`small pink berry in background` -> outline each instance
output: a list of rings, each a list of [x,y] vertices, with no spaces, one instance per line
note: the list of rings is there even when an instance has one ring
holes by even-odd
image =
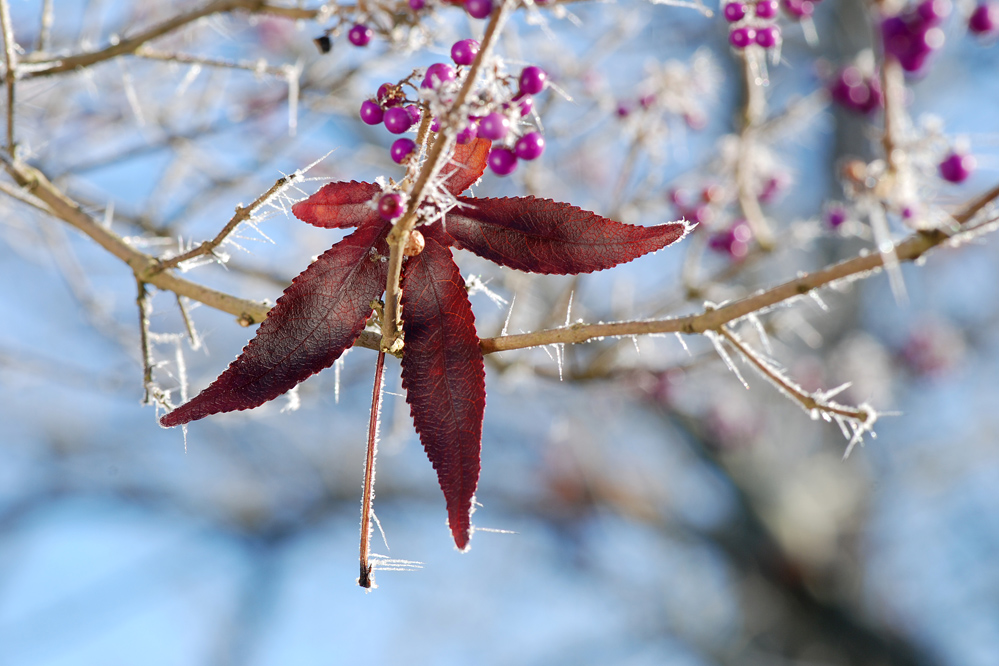
[[[408,4],[413,11],[418,11],[422,10],[425,6],[425,0],[408,0]]]
[[[729,41],[732,46],[738,49],[744,49],[755,41],[756,35],[756,30],[750,27],[739,27],[730,31],[729,36]]]
[[[916,15],[924,21],[926,25],[938,25],[951,13],[952,7],[950,0],[922,0],[916,7],[915,11]]]
[[[834,229],[838,228],[847,221],[848,217],[846,209],[841,206],[833,206],[828,209],[826,213],[826,222],[828,226]]]
[[[451,49],[451,56],[454,62],[459,65],[468,66],[472,64],[480,48],[479,41],[472,39],[467,39],[456,42]]]
[[[373,36],[373,30],[362,24],[355,24],[348,33],[348,39],[353,45],[361,47],[369,44]]]
[[[730,22],[737,22],[743,19],[746,14],[746,6],[741,2],[730,2],[724,5],[723,14],[725,19]]]
[[[731,259],[740,260],[747,256],[752,235],[751,230],[745,220],[740,220],[726,231],[715,233],[709,239],[708,244],[711,249],[717,252],[728,255]]]
[[[498,175],[503,176],[509,175],[516,169],[518,160],[517,156],[509,148],[503,147],[494,147],[489,154],[487,162],[490,169]]]
[[[953,183],[960,183],[965,181],[974,171],[977,165],[974,155],[951,152],[939,165],[939,171],[940,175],[943,179]]]
[[[810,0],[783,0],[783,7],[786,13],[790,16],[798,19],[810,17],[814,14],[814,3]]]
[[[774,48],[780,39],[780,30],[778,26],[774,25],[760,27],[756,32],[755,40],[758,45],[766,49]]]
[[[882,95],[880,87],[880,82],[876,74],[867,76],[854,66],[848,66],[840,71],[829,87],[830,94],[834,100],[842,106],[850,110],[861,113],[871,113],[882,106]]]
[[[759,0],[755,5],[755,14],[758,18],[765,19],[772,19],[777,16],[779,5],[777,0]]]
[[[468,14],[474,18],[483,19],[491,15],[493,8],[493,4],[492,0],[465,0],[464,5]]]
[[[388,221],[395,219],[401,216],[405,209],[401,195],[397,193],[390,193],[384,195],[380,198],[377,206],[379,215],[384,219]]]
[[[379,104],[371,100],[365,100],[360,107],[360,116],[363,122],[369,125],[376,125],[381,123],[385,113]]]
[[[970,32],[980,36],[987,36],[996,34],[999,30],[999,2],[990,0],[977,6],[970,15],[968,22],[968,28]]]

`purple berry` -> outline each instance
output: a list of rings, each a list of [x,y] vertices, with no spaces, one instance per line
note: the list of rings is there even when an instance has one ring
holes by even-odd
[[[847,212],[842,206],[834,206],[829,208],[826,214],[826,221],[829,226],[834,229],[838,228],[847,221]]]
[[[792,17],[800,19],[812,16],[814,12],[814,3],[810,0],[783,0],[783,6],[786,12]]]
[[[411,9],[415,12],[422,10],[425,6],[425,0],[408,0],[408,3]]]
[[[723,9],[723,14],[725,19],[730,22],[737,22],[743,19],[746,14],[746,6],[741,2],[730,2],[725,5]]]
[[[778,8],[778,0],[759,0],[755,6],[755,13],[758,18],[765,19],[772,19],[777,16]]]
[[[457,134],[456,140],[459,145],[464,145],[476,140],[478,133],[478,124],[471,122]]]
[[[729,255],[731,259],[737,260],[742,259],[748,254],[749,244],[752,237],[752,233],[748,225],[744,220],[740,220],[728,230],[713,234],[709,239],[708,243],[710,248],[718,252]]]
[[[503,147],[494,147],[491,151],[488,157],[488,165],[493,172],[500,176],[505,176],[510,174],[516,169],[518,160],[517,156],[509,148]]]
[[[766,49],[774,48],[780,39],[780,30],[778,26],[774,25],[770,25],[759,28],[756,32],[755,42],[760,46]]]
[[[420,122],[422,116],[422,112],[419,106],[415,105],[410,105],[405,107],[405,109],[409,115],[412,122],[411,124],[415,124]]]
[[[950,13],[952,8],[950,0],[923,0],[916,6],[915,13],[928,25],[939,25]]]
[[[464,0],[464,5],[468,14],[474,18],[483,19],[491,15],[493,8],[493,4],[492,0]]]
[[[640,98],[639,103],[642,108],[645,109],[651,108],[655,103],[657,99],[655,95],[649,94],[651,95],[646,95]]]
[[[971,155],[952,152],[939,164],[939,172],[942,178],[953,183],[960,183],[966,180],[972,173],[975,169],[977,165],[976,159]]]
[[[480,48],[480,44],[477,40],[471,39],[466,39],[456,42],[451,49],[451,56],[454,62],[458,65],[468,66],[472,64]]]
[[[438,118],[434,116],[431,123],[430,130],[434,132],[440,132],[440,122]]]
[[[371,40],[373,36],[373,30],[362,24],[355,24],[348,33],[348,40],[354,45],[359,47],[366,46]]]
[[[444,63],[435,63],[428,68],[424,79],[420,88],[430,89],[439,87],[444,83],[455,79],[455,71],[451,65]]]
[[[384,102],[390,94],[392,90],[392,85],[389,83],[383,83],[378,89],[376,96],[379,102]]]
[[[402,194],[397,193],[390,193],[382,196],[379,200],[377,206],[378,212],[382,219],[389,221],[393,220],[401,216],[405,209],[403,202]]]
[[[504,109],[508,109],[514,106],[519,110],[521,117],[529,115],[533,109],[533,98],[529,95],[521,93],[514,97],[511,103],[505,103],[503,107]]]
[[[360,107],[360,116],[363,122],[369,125],[376,125],[382,122],[384,116],[384,112],[380,105],[374,101],[370,100],[365,100]]]
[[[730,31],[729,36],[729,41],[732,46],[738,49],[744,49],[755,41],[756,33],[755,29],[748,27],[739,27]]]
[[[877,77],[866,77],[857,67],[849,66],[842,70],[829,88],[831,95],[835,101],[850,110],[862,113],[869,113],[881,107],[882,101],[880,85]]]
[[[632,110],[630,104],[626,102],[619,102],[616,111],[616,115],[620,118],[626,118],[631,114]]]
[[[978,35],[989,35],[995,33],[999,24],[999,2],[988,1],[977,6],[969,18],[968,23],[968,27],[971,32]]]
[[[482,138],[494,141],[501,140],[505,138],[510,128],[510,123],[507,117],[499,113],[495,112],[487,115],[479,120],[479,126],[478,135]]]
[[[415,142],[408,138],[401,138],[394,141],[390,148],[390,155],[393,161],[398,164],[404,164],[415,151],[417,147]]]
[[[689,221],[699,224],[709,223],[715,214],[709,205],[700,205],[691,210],[685,212],[684,217]]]
[[[519,80],[519,87],[520,93],[533,95],[542,92],[546,86],[548,74],[542,69],[535,66],[527,66],[522,71]]]
[[[405,108],[399,107],[394,107],[387,110],[384,115],[384,123],[386,128],[390,133],[397,134],[403,133],[410,129],[414,122],[410,114]]]
[[[541,156],[545,148],[545,139],[539,132],[529,132],[520,138],[515,145],[515,153],[518,158],[529,161],[536,159]]]

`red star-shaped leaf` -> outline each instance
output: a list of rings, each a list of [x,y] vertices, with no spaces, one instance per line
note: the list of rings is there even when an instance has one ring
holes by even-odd
[[[531,197],[491,199],[460,198],[457,206],[445,214],[443,225],[424,226],[426,246],[420,254],[407,259],[402,276],[402,316],[405,341],[402,364],[403,380],[415,425],[444,493],[451,531],[456,545],[463,550],[470,539],[472,502],[478,480],[485,393],[483,361],[465,286],[447,246],[464,248],[501,265],[535,273],[576,274],[602,270],[662,248],[682,238],[688,228],[680,221],[647,228],[623,224],[564,203]],[[370,303],[384,291],[387,275],[385,238],[391,226],[380,218],[374,205],[383,190],[376,183],[330,183],[291,209],[297,217],[315,226],[335,228],[358,226],[358,230],[330,249],[293,281],[243,352],[222,375],[198,396],[160,419],[164,426],[176,426],[214,413],[252,408],[281,394],[332,363],[356,340],[372,310]],[[442,173],[444,186],[456,197],[477,181],[484,171],[491,143],[480,139],[458,147]]]

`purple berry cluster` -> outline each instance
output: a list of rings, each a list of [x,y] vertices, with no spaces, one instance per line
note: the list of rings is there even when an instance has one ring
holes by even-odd
[[[502,143],[493,147],[487,161],[489,168],[498,175],[505,176],[513,172],[517,167],[519,160],[531,161],[541,156],[545,148],[545,138],[538,132],[532,130],[522,134],[518,129],[518,123],[510,121],[529,115],[533,109],[533,96],[542,92],[547,87],[548,75],[544,70],[535,66],[528,66],[522,70],[517,80],[517,91],[510,101],[503,104],[502,111],[495,111],[478,119],[478,137]]]
[[[881,23],[881,36],[885,53],[897,60],[905,71],[918,72],[923,69],[932,53],[943,46],[945,39],[944,31],[940,26],[951,11],[951,0],[923,0],[899,15],[885,17]]]
[[[778,12],[778,0],[758,0],[746,3],[739,0],[735,0],[725,4],[723,8],[723,16],[729,24],[729,44],[740,51],[754,44],[767,50],[776,48],[781,42],[780,28],[775,22]]]
[[[728,229],[711,234],[708,240],[708,245],[711,250],[727,255],[732,260],[742,260],[748,255],[750,244],[752,240],[752,232],[746,220],[738,220]]]
[[[999,35],[999,1],[995,0],[987,0],[980,4],[973,10],[968,19],[968,28],[970,32],[981,37],[994,37]]]
[[[866,75],[859,67],[852,65],[840,70],[829,85],[829,90],[833,100],[845,108],[858,113],[869,114],[880,108],[883,102],[879,78],[876,71]]]
[[[496,75],[495,85],[481,91],[474,91],[464,102],[468,115],[454,127],[442,128],[442,119],[448,116],[449,110],[468,70],[478,57],[480,45],[476,40],[466,39],[455,42],[450,51],[453,63],[434,63],[427,68],[418,86],[408,78],[396,84],[384,83],[375,96],[362,102],[359,112],[362,121],[370,125],[383,124],[391,134],[404,134],[418,124],[426,113],[432,118],[430,131],[454,131],[456,143],[463,145],[480,138],[496,143],[486,161],[493,172],[502,176],[514,172],[520,160],[534,160],[541,156],[545,148],[545,139],[540,133],[529,128],[520,120],[533,112],[533,96],[544,91],[548,84],[548,74],[537,66],[525,66],[517,78]],[[402,137],[392,142],[389,155],[397,164],[407,164],[418,152],[419,147],[412,138]],[[407,98],[405,87],[414,89],[417,100]]]

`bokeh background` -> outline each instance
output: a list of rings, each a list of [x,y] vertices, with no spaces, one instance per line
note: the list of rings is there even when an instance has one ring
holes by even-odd
[[[828,310],[809,300],[765,316],[777,359],[810,390],[854,382],[843,400],[868,401],[884,412],[873,438],[843,461],[846,442],[834,425],[814,420],[746,368],[747,391],[704,340],[672,337],[609,341],[564,350],[561,374],[555,349],[511,352],[488,359],[483,466],[471,551],[456,553],[446,528],[443,498],[411,425],[395,359],[389,359],[375,509],[385,536],[374,549],[404,571],[376,571],[376,591],[356,588],[360,485],[374,354],[362,348],[300,387],[298,410],[284,397],[254,411],[211,417],[183,432],[159,428],[154,407],[143,405],[135,284],[126,267],[62,223],[4,195],[0,207],[0,664],[100,664],[766,664],[996,664],[999,651],[999,335],[999,249],[991,236],[902,268],[908,299],[896,298],[883,274],[822,295]],[[214,235],[238,204],[252,201],[279,177],[334,151],[308,174],[322,180],[402,177],[387,155],[388,132],[360,124],[355,110],[377,87],[441,58],[453,40],[476,35],[483,26],[452,7],[428,18],[429,49],[354,48],[335,34],[333,52],[322,56],[311,42],[327,24],[237,13],[212,17],[153,44],[161,51],[244,62],[259,71],[126,57],[69,75],[20,83],[16,107],[20,148],[57,184],[133,243],[151,253]],[[725,21],[691,9],[627,1],[617,4],[575,3],[514,18],[498,48],[514,72],[526,61],[549,69],[558,88],[538,101],[550,148],[540,161],[505,180],[486,175],[476,195],[537,193],[641,224],[674,218],[670,191],[726,185],[723,161],[744,100],[741,66],[728,48]],[[571,318],[595,321],[694,311],[705,301],[733,298],[872,246],[862,218],[833,231],[823,220],[828,203],[845,200],[837,176],[845,157],[876,158],[880,116],[861,117],[827,104],[823,89],[832,71],[872,46],[869,13],[861,2],[826,0],[816,8],[814,44],[800,25],[782,19],[785,43],[766,90],[772,115],[796,110],[764,143],[781,191],[764,205],[779,237],[778,251],[741,266],[719,252],[688,257],[697,239],[608,272],[577,278],[518,275],[459,252],[461,269],[488,284],[472,297],[481,336],[496,335],[508,314],[510,332],[547,328]],[[948,210],[996,183],[999,48],[966,35],[963,3],[945,23],[947,41],[923,76],[909,80],[908,110],[917,127],[938,127],[976,152],[980,169],[961,187],[928,178],[920,193],[929,210]],[[200,266],[186,276],[243,297],[275,300],[289,280],[340,237],[275,211],[255,229],[242,228],[227,266]],[[172,294],[155,293],[152,314],[158,382],[177,398],[183,370],[193,392],[204,387],[234,358],[252,333],[221,312],[191,308],[201,345],[192,349]],[[193,4],[56,1],[52,50],[90,49]],[[42,2],[11,1],[15,37],[28,51],[37,42]],[[294,135],[290,135],[288,70],[301,73]],[[683,267],[697,270],[703,293],[687,298]],[[642,111],[637,100],[662,83],[661,106]],[[694,106],[698,118],[676,113],[673,102]],[[685,74],[663,85],[664,71]]]

